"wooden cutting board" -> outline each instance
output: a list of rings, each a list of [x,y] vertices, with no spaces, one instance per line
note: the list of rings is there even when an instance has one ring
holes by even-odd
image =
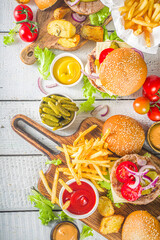
[[[43,127],[39,124],[27,117],[23,115],[16,115],[12,120],[11,124],[14,131],[16,132],[34,146],[47,155],[49,159],[59,158],[64,162],[59,167],[66,167],[65,158],[63,152],[56,155],[53,151],[43,144],[35,139],[35,138],[27,133],[19,126],[19,122],[22,121],[26,124],[35,129],[60,146],[63,144],[67,144],[69,145],[73,143],[75,139],[79,134],[81,132],[85,130],[95,123],[98,127],[87,135],[88,140],[92,137],[100,137],[102,129],[103,123],[102,121],[92,117],[90,118],[86,118],[80,125],[77,131],[73,134],[69,136],[65,137],[59,136]],[[120,214],[127,218],[128,214],[136,210],[146,210],[154,216],[156,217],[160,215],[160,198],[158,198],[151,203],[147,205],[141,205],[124,204],[120,209],[115,207],[115,214]],[[97,211],[86,219],[82,219],[82,223],[83,222],[88,225],[96,231],[99,232],[99,228],[102,217]],[[45,174],[50,187],[52,188],[53,179],[56,166],[50,164],[50,166]],[[121,231],[118,233],[110,234],[103,236],[110,240],[121,240]],[[38,188],[41,193],[49,199],[50,197],[45,189],[43,184],[40,179],[38,182]],[[160,159],[152,155],[153,159],[156,164],[160,166]],[[61,188],[60,184],[58,184],[57,197]],[[64,180],[67,181],[63,174],[61,173],[60,177]],[[146,151],[142,150],[141,154],[143,155]],[[104,193],[99,195],[105,195]]]
[[[38,37],[35,42],[32,43],[23,49],[20,55],[21,60],[26,64],[30,65],[34,63],[36,59],[34,55],[34,49],[37,45],[42,49],[46,47],[50,49],[58,49],[66,51],[73,51],[78,49],[84,45],[88,40],[86,40],[81,37],[79,44],[76,47],[72,48],[66,48],[58,44],[57,42],[59,38],[55,36],[48,34],[47,30],[47,26],[50,21],[54,20],[53,13],[56,8],[63,6],[67,6],[64,2],[63,0],[58,0],[53,6],[43,11],[39,10],[37,11],[36,16],[36,20],[38,24],[39,32]],[[76,33],[80,34],[80,28],[85,24],[90,24],[90,21],[88,17],[87,18],[83,23],[79,23],[73,20],[71,16],[72,10],[70,10],[70,12],[63,18],[68,21],[69,21],[75,26],[77,30]],[[105,25],[106,25],[113,19],[110,15],[105,21]]]

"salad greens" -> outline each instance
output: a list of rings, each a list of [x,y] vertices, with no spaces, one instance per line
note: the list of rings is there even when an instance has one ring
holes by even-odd
[[[91,111],[94,109],[94,106],[92,105],[95,101],[95,96],[93,95],[97,93],[100,94],[102,98],[107,98],[107,97],[116,99],[118,97],[114,95],[111,96],[107,93],[105,93],[101,92],[94,87],[92,85],[89,81],[87,77],[87,76],[84,75],[83,80],[83,85],[82,89],[83,91],[83,95],[86,99],[87,97],[87,101],[84,102],[80,104],[80,107],[78,113],[82,112],[86,112]]]
[[[147,152],[142,156],[151,157],[151,154]]]
[[[105,6],[105,7],[101,9],[101,10],[96,13],[89,15],[89,17],[91,25],[94,25],[99,26],[103,24],[108,16],[111,14],[108,7]]]
[[[56,159],[52,160],[48,160],[44,163],[47,164],[52,164],[56,165],[56,166],[61,164],[63,162],[59,159]]]
[[[113,197],[111,187],[111,183],[109,183],[105,181],[99,181],[98,184],[103,188],[107,189],[107,197],[113,202],[115,206],[115,207],[120,208],[123,203],[114,203]],[[109,172],[107,172],[107,175],[103,176],[107,179],[110,180],[109,173]]]
[[[46,198],[41,194],[34,188],[32,188],[32,195],[30,195],[28,196],[28,200],[30,200],[33,205],[34,203],[34,207],[38,208],[39,210],[39,219],[40,219],[42,224],[45,225],[47,225],[50,221],[57,220],[59,219],[52,210],[54,209],[55,205],[51,203],[51,201]]]
[[[47,48],[42,49],[38,46],[34,48],[34,54],[38,61],[38,66],[39,66],[38,68],[39,72],[45,81],[46,80],[47,80],[50,75],[50,65],[52,62],[55,56],[55,54]]]
[[[92,233],[93,229],[86,225],[84,225],[82,229],[82,232],[80,234],[80,240],[82,240],[90,236],[93,236],[93,231]]]
[[[122,42],[124,41],[118,37],[116,31],[115,31],[109,35],[108,33],[108,29],[107,31],[106,26],[103,26],[104,32],[104,41],[108,40],[113,41],[114,40]]]
[[[58,215],[63,222],[64,220],[73,222],[75,220],[72,218],[62,211],[60,211],[62,212]]]
[[[20,25],[21,24],[19,24],[15,25],[15,26],[12,30],[11,28],[8,34],[8,35],[3,37],[3,42],[5,45],[9,45],[13,43],[15,40],[15,36],[17,33],[19,29]]]

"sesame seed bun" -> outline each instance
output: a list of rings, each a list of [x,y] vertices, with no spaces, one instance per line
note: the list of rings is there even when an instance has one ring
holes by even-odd
[[[36,4],[40,10],[44,10],[50,7],[56,3],[58,1],[56,0],[34,0]]]
[[[123,156],[127,154],[138,153],[139,153],[142,148],[143,145],[145,140],[145,134],[143,129],[141,125],[134,119],[130,117],[123,115],[114,115],[106,120],[103,127],[103,134],[105,134],[107,128],[111,128],[111,132],[107,138],[108,148],[115,153],[120,156]]]
[[[158,220],[149,213],[146,211],[135,211],[130,214],[129,214],[124,223],[122,230],[122,240],[159,240],[160,238],[160,224]]]
[[[127,96],[139,90],[145,81],[147,76],[147,68],[146,64],[140,54],[134,51],[133,49],[129,48],[118,48],[108,54],[103,62],[100,66],[100,72],[99,76],[102,84],[106,89],[110,91],[114,94],[120,96]]]

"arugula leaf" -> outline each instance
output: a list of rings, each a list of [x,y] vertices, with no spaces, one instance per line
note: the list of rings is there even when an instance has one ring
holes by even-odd
[[[64,220],[73,222],[75,220],[72,218],[62,211],[60,211],[62,212],[58,215],[63,222]]]
[[[38,68],[39,72],[45,81],[46,80],[47,80],[50,75],[50,65],[52,62],[55,56],[55,54],[47,48],[44,48],[44,50],[40,48],[38,47],[40,46],[38,46],[34,48],[34,54],[38,61],[39,68],[38,66]]]
[[[56,166],[61,164],[63,162],[59,159],[56,159],[52,160],[48,160],[44,163],[47,164],[52,164],[56,165]]]
[[[147,152],[142,156],[151,157],[151,154]]]
[[[20,24],[17,24],[12,30],[11,28],[8,34],[8,35],[3,37],[3,42],[5,45],[9,45],[13,43],[15,40],[15,38],[14,38],[17,33],[18,29],[19,31]]]
[[[93,229],[86,225],[84,225],[82,229],[82,232],[80,234],[80,240],[82,240],[90,236],[93,236],[93,231],[92,233]]]
[[[93,25],[99,26],[103,24],[108,16],[111,14],[108,7],[106,5],[105,7],[101,9],[101,10],[96,13],[89,15],[89,18],[92,26]]]
[[[47,225],[50,221],[57,220],[58,220],[58,217],[54,214],[52,210],[53,210],[55,206],[51,202],[51,201],[46,198],[41,194],[34,188],[32,188],[32,195],[30,195],[28,196],[28,200],[30,200],[33,205],[34,203],[34,207],[38,208],[39,210],[39,218],[41,221],[43,225]]]
[[[95,97],[90,97],[87,99],[88,100],[80,104],[80,108],[79,109],[78,114],[81,112],[85,112],[92,111],[94,108],[94,106],[92,105],[95,101]]]

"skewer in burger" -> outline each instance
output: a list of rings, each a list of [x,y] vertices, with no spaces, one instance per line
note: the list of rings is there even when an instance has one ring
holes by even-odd
[[[130,47],[130,46],[123,42],[113,41],[107,41],[105,42],[98,42],[95,49],[88,55],[88,59],[84,74],[87,76],[92,85],[100,91],[108,93],[111,97],[112,95],[121,96],[127,96],[139,90],[144,83],[146,79],[147,75],[147,67],[145,62],[143,58],[143,54],[139,51]]]

